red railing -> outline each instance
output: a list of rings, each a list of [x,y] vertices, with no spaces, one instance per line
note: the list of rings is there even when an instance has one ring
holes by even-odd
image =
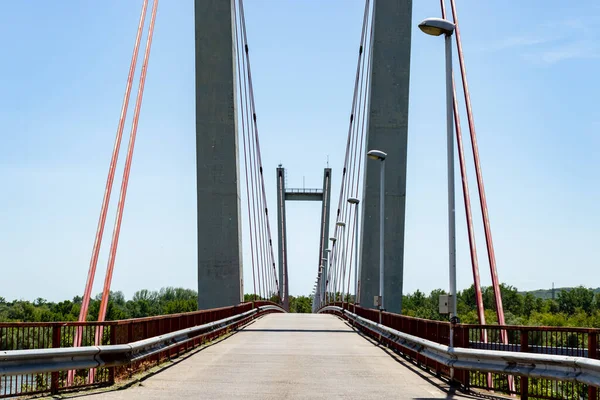
[[[103,332],[101,345],[128,343],[223,319],[251,310],[254,303],[243,303],[236,306],[185,313],[114,321],[96,322],[0,323],[0,350],[17,350],[72,347],[76,329],[82,329],[82,346],[93,346],[97,327],[102,327]],[[213,339],[225,333],[225,328],[198,336],[190,341],[156,355],[123,367],[97,368],[91,382],[88,369],[76,370],[74,382],[69,385],[67,381],[67,371],[0,377],[0,398],[7,397],[50,393],[55,394],[60,392],[94,386],[105,386],[113,384],[116,379],[127,376],[161,362]],[[275,304],[267,301],[255,301],[254,307]],[[241,320],[234,328],[248,321]]]
[[[457,324],[454,330],[454,342],[456,347],[574,356],[598,359],[599,352],[598,343],[600,329],[560,327],[518,326],[478,325]],[[508,384],[509,375],[505,374],[492,374],[476,371],[461,371],[455,370],[454,379],[466,388],[476,388],[491,391],[520,395],[522,399],[579,399],[600,400],[600,395],[597,388],[578,383],[514,376],[515,390],[511,391]],[[438,343],[448,345],[450,326],[448,322],[433,321],[396,314],[371,309],[344,303],[343,307],[370,321],[379,322],[393,329]],[[383,343],[388,347],[412,360],[418,365],[439,375],[450,377],[450,371],[446,366],[413,351],[407,349],[385,338],[380,339],[379,334],[365,327],[359,327],[364,333]],[[507,332],[508,344],[503,344],[499,333],[503,330]],[[488,342],[484,343],[480,340],[483,329],[487,332]],[[342,307],[342,302],[331,304]]]

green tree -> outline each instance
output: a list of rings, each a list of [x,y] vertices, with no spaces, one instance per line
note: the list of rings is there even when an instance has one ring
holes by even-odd
[[[523,298],[523,312],[526,317],[530,317],[531,313],[535,311],[536,311],[536,300],[534,296],[530,293],[526,293],[524,297]]]
[[[559,306],[559,311],[567,314],[571,314],[575,313],[577,309],[580,309],[589,315],[592,311],[594,302],[594,294],[593,290],[580,286],[567,291],[568,290],[562,290],[558,295],[557,301]]]
[[[292,313],[312,313],[312,296],[289,296],[289,311]]]

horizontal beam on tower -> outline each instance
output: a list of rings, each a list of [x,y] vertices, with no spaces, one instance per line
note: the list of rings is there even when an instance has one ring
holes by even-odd
[[[285,200],[310,201],[323,201],[323,189],[285,189]]]

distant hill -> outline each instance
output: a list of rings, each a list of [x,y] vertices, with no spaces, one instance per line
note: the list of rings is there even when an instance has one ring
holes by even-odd
[[[536,297],[538,297],[544,299],[551,299],[552,297],[552,289],[537,289],[539,290],[527,291],[520,292],[518,293],[523,294],[530,293]],[[555,296],[558,296],[558,292],[559,293],[564,290],[565,291],[569,291],[573,289],[573,287],[563,287],[561,288],[555,288]],[[596,293],[600,293],[600,288],[595,288],[597,289],[591,289]]]

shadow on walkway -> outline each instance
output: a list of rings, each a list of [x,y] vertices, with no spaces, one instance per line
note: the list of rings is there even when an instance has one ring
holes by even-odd
[[[247,328],[240,331],[240,333],[249,332],[275,332],[279,333],[281,332],[302,333],[306,332],[311,333],[350,333],[354,334],[357,333],[353,330],[329,330],[307,329],[275,329],[277,328],[271,329],[251,329]]]

